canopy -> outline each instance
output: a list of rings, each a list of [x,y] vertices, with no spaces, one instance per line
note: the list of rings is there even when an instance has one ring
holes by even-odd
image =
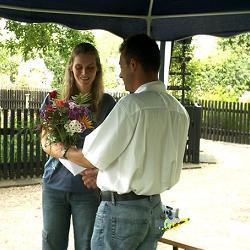
[[[9,19],[31,23],[52,22],[65,25],[75,29],[87,30],[88,29],[104,29],[122,37],[137,33],[147,33],[153,38],[160,41],[168,41],[177,40],[200,34],[206,34],[218,36],[230,36],[234,34],[250,31],[250,0],[149,0],[0,0],[0,16]]]

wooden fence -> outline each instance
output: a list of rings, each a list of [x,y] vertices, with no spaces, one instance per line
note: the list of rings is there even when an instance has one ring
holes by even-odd
[[[6,109],[1,111],[0,118],[0,179],[17,179],[23,177],[25,178],[30,177],[41,176],[41,173],[43,173],[43,167],[46,160],[46,155],[42,150],[40,144],[39,132],[36,128],[36,124],[38,124],[39,115],[38,110],[31,109],[19,110],[10,110]],[[24,129],[28,127],[32,129]]]
[[[244,144],[250,144],[250,103],[231,102],[213,101],[200,100],[199,102],[202,107],[201,135],[201,138],[212,140]]]
[[[16,90],[12,89],[0,89],[0,107],[3,109],[24,109],[26,108],[35,109],[39,108],[41,104],[48,92],[48,90],[32,89],[20,89]]]
[[[36,124],[38,124],[39,114],[38,109],[4,109],[0,111],[0,179],[15,179],[31,177],[40,177],[43,172],[43,168],[47,158],[46,154],[42,150],[40,143],[39,132],[36,128]],[[187,109],[190,115],[191,121],[189,132],[189,136],[184,159],[185,162],[199,163],[199,143],[200,139],[199,134],[200,130],[194,119],[200,120],[199,114],[201,109],[190,106]]]
[[[0,89],[0,108],[5,109],[38,109],[46,96],[47,95],[49,90],[31,89]],[[107,92],[110,94],[114,97],[117,102],[121,97],[122,97],[126,95],[126,93],[114,92]]]
[[[43,172],[43,168],[47,158],[46,154],[41,149],[39,137],[39,131],[35,130],[39,117],[38,108],[44,97],[48,93],[45,91],[40,95],[36,95],[37,101],[33,101],[32,105],[37,102],[38,107],[26,109],[24,108],[18,109],[16,105],[22,103],[20,99],[14,103],[15,96],[11,95],[4,100],[13,98],[13,102],[9,102],[10,107],[14,107],[14,109],[8,108],[0,109],[0,179],[14,179],[41,176]],[[190,125],[187,145],[184,158],[184,162],[199,163],[200,138],[238,143],[250,144],[250,121],[249,117],[250,111],[250,104],[200,100],[198,105],[185,105],[190,117]],[[127,94],[121,93],[110,93],[117,100]],[[1,100],[3,105],[3,100],[1,95]],[[24,130],[28,127],[31,129]]]

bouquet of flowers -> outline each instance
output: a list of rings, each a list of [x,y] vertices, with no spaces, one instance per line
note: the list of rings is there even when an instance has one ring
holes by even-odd
[[[41,122],[41,128],[46,131],[47,136],[48,144],[59,142],[63,142],[67,146],[72,146],[76,145],[77,140],[81,138],[81,135],[86,129],[93,128],[93,123],[94,123],[92,114],[89,108],[91,98],[90,94],[80,94],[76,96],[72,97],[72,100],[65,101],[65,100],[57,98],[57,93],[58,92],[54,91],[49,92],[50,103],[46,105],[44,109],[43,108],[40,114]]]

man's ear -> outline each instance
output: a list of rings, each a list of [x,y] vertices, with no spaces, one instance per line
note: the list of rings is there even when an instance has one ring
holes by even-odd
[[[130,67],[132,71],[135,71],[137,69],[138,65],[137,59],[136,61],[134,58],[131,58],[130,63]]]

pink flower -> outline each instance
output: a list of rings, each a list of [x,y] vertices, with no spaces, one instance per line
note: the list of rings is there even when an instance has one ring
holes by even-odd
[[[54,110],[53,106],[50,104],[48,104],[45,110],[45,112],[53,112]]]

